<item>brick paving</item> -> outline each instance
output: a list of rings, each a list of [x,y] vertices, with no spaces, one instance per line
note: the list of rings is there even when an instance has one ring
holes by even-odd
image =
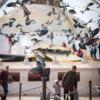
[[[10,96],[6,98],[8,99],[7,100],[40,100],[40,97],[30,96],[22,96],[21,99],[18,98],[20,97],[16,96]],[[89,97],[80,97],[79,100],[89,100]],[[96,97],[93,97],[92,100],[100,100],[100,96]],[[63,100],[63,98],[60,99]],[[53,100],[52,98],[51,100]]]

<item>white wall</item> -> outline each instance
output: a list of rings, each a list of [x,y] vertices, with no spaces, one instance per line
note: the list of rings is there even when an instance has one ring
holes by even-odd
[[[85,96],[89,96],[89,81],[92,81],[92,84],[95,85],[100,85],[100,74],[98,72],[98,68],[81,68],[76,71],[80,72],[80,82],[79,80],[78,87],[79,95]],[[14,70],[15,69],[11,70],[11,71],[15,70],[13,71],[17,72],[19,71],[21,75],[22,91],[23,91],[35,88],[43,85],[42,84],[42,82],[41,81],[37,82],[28,82],[27,80],[27,76],[28,70],[24,69],[22,69],[18,70],[20,69]],[[52,93],[54,93],[53,84],[54,82],[57,78],[57,73],[60,72],[64,72],[69,70],[69,68],[61,69],[54,68],[56,69],[51,69],[50,77],[50,81],[47,82],[47,87],[49,88]],[[13,82],[13,83],[9,85],[9,94],[13,94],[13,95],[19,92],[19,83],[21,82]],[[42,87],[40,88],[29,91],[21,93],[23,94],[32,95],[40,95],[40,92],[42,92]],[[97,95],[96,91],[94,89],[92,90],[93,94],[93,95]],[[63,88],[62,90],[62,96],[63,94]]]

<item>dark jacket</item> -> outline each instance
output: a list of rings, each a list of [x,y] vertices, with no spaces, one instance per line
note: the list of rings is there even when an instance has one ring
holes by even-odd
[[[77,89],[77,79],[76,72],[70,71],[66,73],[65,73],[62,79],[62,84],[65,90],[73,90],[73,87],[76,87]]]
[[[4,81],[8,82],[8,79],[9,73],[5,71],[2,71],[0,76],[0,80],[3,82],[6,82]]]

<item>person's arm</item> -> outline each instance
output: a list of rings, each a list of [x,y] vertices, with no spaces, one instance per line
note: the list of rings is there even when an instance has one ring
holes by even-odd
[[[0,86],[2,84],[2,80],[3,78],[2,79],[3,70],[0,74]]]
[[[1,77],[1,72],[0,75],[0,86],[2,84]]]
[[[2,78],[3,70],[0,74],[0,80],[2,80]]]
[[[53,88],[55,88],[55,82],[53,85]]]
[[[77,77],[77,73],[75,73],[75,78],[74,85],[74,89],[77,89],[77,81],[78,83]]]
[[[64,87],[64,83],[68,73],[66,72],[65,72],[62,78],[62,87]]]
[[[10,72],[8,75],[8,80],[9,84],[13,82],[14,81],[12,76]]]

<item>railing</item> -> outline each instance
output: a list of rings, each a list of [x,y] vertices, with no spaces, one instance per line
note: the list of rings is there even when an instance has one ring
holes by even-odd
[[[17,95],[19,95],[19,100],[21,100],[23,92],[24,93],[28,94],[27,93],[28,91],[32,91],[35,90],[33,91],[41,89],[40,94],[40,96],[41,100],[44,100],[43,97],[44,95],[45,98],[45,100],[48,100],[52,99],[56,100],[54,98],[55,98],[58,100],[60,99],[57,99],[59,97],[55,96],[55,94],[50,90],[52,89],[50,89],[46,86],[47,85],[43,83],[47,81],[42,80],[44,81],[42,81],[40,86],[34,87],[32,89],[32,87],[28,89],[24,89],[24,91],[22,88],[24,84],[23,83],[19,83],[19,86],[17,87],[18,91],[14,94]],[[92,81],[89,81],[89,82],[86,87],[81,87],[83,88],[78,89],[78,93],[80,93],[80,91],[82,91],[87,90],[88,92],[88,98],[87,96],[88,100],[93,100],[93,91],[95,90],[100,97],[100,86],[96,85],[93,84]],[[69,97],[71,93],[72,94],[75,92],[68,92],[70,93],[66,94],[66,97]],[[14,89],[12,90],[11,88],[9,92],[12,91],[13,93],[13,90],[15,91],[17,89]],[[45,90],[43,90],[44,88],[42,87],[45,87]],[[64,96],[64,94],[60,95],[63,96]],[[44,94],[43,93],[44,91]],[[85,99],[85,96],[84,97]]]

